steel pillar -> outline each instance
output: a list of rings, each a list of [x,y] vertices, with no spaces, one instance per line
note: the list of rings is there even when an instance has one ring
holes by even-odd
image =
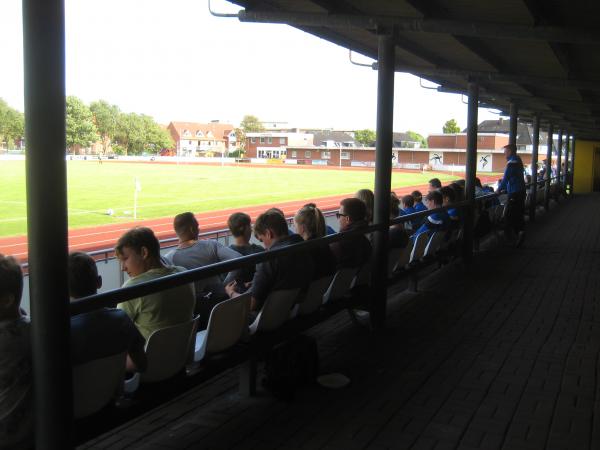
[[[571,157],[571,171],[572,185],[571,190],[573,194],[574,192],[575,180],[575,173],[574,168],[575,170],[576,144],[576,139],[575,135],[572,136]]]
[[[467,129],[466,169],[465,199],[470,203],[466,210],[464,225],[463,259],[468,263],[472,261],[473,251],[473,237],[475,202],[475,182],[477,166],[477,137],[478,105],[479,87],[477,82],[469,81],[468,88],[468,106]]]
[[[533,138],[532,159],[531,163],[532,177],[532,184],[530,192],[531,192],[529,217],[531,222],[535,221],[535,217],[537,204],[537,184],[538,172],[537,167],[538,161],[539,139],[539,135],[540,123],[539,116],[535,116],[533,124]]]
[[[563,130],[559,128],[558,132],[557,153],[557,164],[556,162],[557,170],[557,180],[559,192],[560,193],[562,186],[562,174],[561,165],[562,161],[563,139]]]
[[[546,210],[550,209],[549,208],[549,201],[550,187],[552,175],[551,166],[552,168],[552,158],[553,136],[553,125],[551,122],[548,127],[547,145],[546,168],[546,185],[545,200],[544,205]]]
[[[65,43],[64,0],[22,0],[23,24],[25,109],[27,209],[32,337],[35,404],[35,437],[36,449],[65,449],[71,447],[72,415],[72,386],[71,382],[69,298],[67,276],[67,193],[65,147]]]
[[[383,328],[385,321],[387,296],[388,232],[390,217],[391,174],[392,160],[394,89],[395,48],[393,36],[386,34],[381,34],[378,39],[378,75],[376,143],[374,223],[384,225],[386,230],[374,232],[374,249],[372,271],[372,278],[371,323],[374,328]]]
[[[518,114],[518,108],[515,102],[510,102],[510,111],[509,134],[509,144],[516,145],[517,134]]]
[[[569,183],[570,177],[569,157],[570,149],[570,136],[568,131],[565,137],[566,137],[565,148],[565,162],[564,177],[563,175],[564,181],[565,194],[568,186],[569,194],[572,188],[570,181]]]

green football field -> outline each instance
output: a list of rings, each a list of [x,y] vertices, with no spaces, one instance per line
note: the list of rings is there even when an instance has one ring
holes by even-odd
[[[133,220],[135,178],[139,179],[141,189],[138,193],[137,219],[148,219],[173,215],[186,210],[200,212],[272,203],[276,202],[350,193],[362,188],[373,189],[374,171],[358,170],[316,170],[297,168],[185,165],[152,163],[146,164],[137,163],[107,162],[73,160],[68,162],[68,185],[69,227],[91,226]],[[0,161],[0,236],[25,234],[26,225],[25,161]],[[424,184],[433,176],[438,176],[442,181],[456,178],[446,174],[418,173],[393,173],[392,187],[397,187]],[[113,216],[107,214],[108,209],[113,209]]]

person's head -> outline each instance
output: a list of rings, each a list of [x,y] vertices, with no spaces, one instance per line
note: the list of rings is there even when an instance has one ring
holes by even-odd
[[[455,199],[455,192],[452,188],[448,186],[445,186],[441,188],[439,192],[441,193],[443,201],[443,205],[446,206],[451,204],[454,203]]]
[[[68,261],[69,289],[69,294],[72,299],[80,298],[95,294],[102,284],[102,279],[98,274],[97,266],[93,258],[87,254],[82,252],[74,252],[69,254]]]
[[[306,240],[325,236],[326,232],[325,220],[321,211],[312,204],[308,204],[301,208],[294,217],[294,221],[296,229],[296,232]]]
[[[515,144],[508,144],[503,147],[503,150],[504,154],[507,159],[514,155],[516,155],[517,151],[517,148]]]
[[[230,231],[235,238],[239,238],[243,239],[247,243],[249,243],[252,231],[251,223],[251,219],[249,215],[245,213],[241,212],[236,212],[229,216],[227,224]]]
[[[269,209],[265,212],[271,212],[276,213],[280,215],[285,219],[285,215],[283,211],[281,209],[274,207],[273,207]]]
[[[452,183],[448,186],[454,191],[455,196],[454,201],[460,201],[464,199],[464,188],[465,187],[460,184],[456,183]]]
[[[416,190],[411,193],[411,195],[414,199],[414,203],[417,203],[422,202],[423,199],[422,194],[420,191]]]
[[[185,212],[175,216],[173,226],[178,238],[181,242],[192,240],[197,240],[199,233],[199,226],[198,222],[196,218],[192,212]]]
[[[475,186],[481,188],[482,188],[482,184],[480,179],[481,178],[477,177],[475,179]]]
[[[23,277],[21,267],[13,257],[0,254],[0,320],[4,320],[17,319],[20,315],[20,304],[23,287]]]
[[[400,214],[400,201],[396,195],[392,194],[390,197],[390,218],[393,219],[399,216]]]
[[[341,232],[353,223],[367,220],[367,208],[364,202],[357,198],[345,198],[340,203],[339,211],[337,214]]]
[[[365,204],[366,208],[366,212],[367,222],[371,222],[373,217],[374,203],[374,194],[371,190],[367,189],[361,189],[355,193],[355,198],[359,199]]]
[[[428,209],[434,209],[443,206],[443,198],[442,194],[438,191],[431,191],[433,192],[429,192],[425,198],[425,205],[426,205]]]
[[[282,214],[271,209],[270,209],[260,215],[259,215],[255,222],[254,229],[255,237],[264,244],[265,248],[269,249],[275,242],[284,237],[288,236],[288,228],[287,223]]]
[[[437,178],[431,178],[433,179],[429,180],[429,192],[437,190],[441,188],[442,186],[441,181]]]
[[[403,210],[404,209],[409,208],[414,206],[415,200],[413,196],[411,195],[404,195],[401,200]]]
[[[120,261],[122,269],[131,277],[137,276],[147,271],[152,268],[160,267],[160,245],[156,237],[151,229],[144,227],[136,227],[123,234],[119,239],[115,248],[115,252]]]

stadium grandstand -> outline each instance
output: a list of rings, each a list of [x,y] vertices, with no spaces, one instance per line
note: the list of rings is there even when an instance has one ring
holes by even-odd
[[[476,1],[451,2],[310,0],[235,1],[242,9],[236,14],[213,13],[225,20],[287,24],[372,58],[378,77],[374,188],[339,201],[331,231],[317,205],[303,204],[292,217],[274,208],[262,212],[251,227],[247,214],[230,216],[231,247],[200,238],[193,214],[178,215],[173,225],[178,237],[176,251],[163,256],[153,230],[142,227],[125,231],[114,244],[119,263],[130,278],[118,289],[96,294],[101,283],[96,266],[85,254],[69,255],[65,147],[65,0],[23,0],[23,14],[27,164],[28,263],[31,322],[19,310],[22,274],[14,259],[0,256],[2,347],[1,381],[0,447],[49,449],[82,448],[598,448],[600,435],[598,297],[598,243],[600,239],[600,137],[597,95],[600,77],[598,18],[600,6],[594,2]],[[432,179],[428,190],[399,198],[391,190],[395,71],[411,73],[438,85],[438,90],[468,96],[465,178],[448,184]],[[508,141],[502,147],[507,167],[496,191],[477,179],[477,109],[481,105],[496,108],[510,117]],[[532,124],[531,176],[526,185],[524,165],[517,152],[517,120]],[[199,245],[213,258],[199,262],[188,253]],[[541,128],[546,130],[546,155],[538,154]],[[118,324],[119,333],[108,333],[108,324]],[[265,249],[250,241],[252,233]],[[27,352],[31,331],[31,359]]]

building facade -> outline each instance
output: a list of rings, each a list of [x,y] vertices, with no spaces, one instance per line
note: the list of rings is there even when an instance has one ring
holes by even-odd
[[[208,123],[178,122],[170,122],[167,128],[175,144],[175,154],[178,156],[204,156],[223,155],[238,148],[234,126],[230,124],[215,121]]]

